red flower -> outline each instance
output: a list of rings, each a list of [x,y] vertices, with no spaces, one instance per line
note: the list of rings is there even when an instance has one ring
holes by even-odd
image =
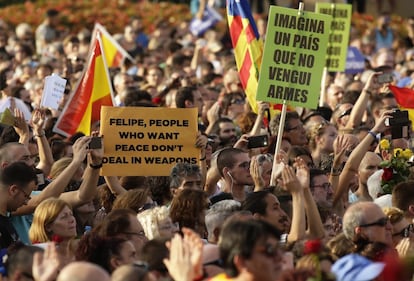
[[[383,168],[384,172],[382,176],[382,180],[385,181],[390,181],[392,179],[393,175],[393,169],[391,168]]]
[[[316,254],[321,250],[322,246],[321,241],[319,240],[309,240],[305,242],[304,247],[304,253],[305,255],[310,254]]]
[[[56,243],[56,244],[60,244],[59,243],[64,241],[63,237],[62,237],[58,235],[54,234],[53,236],[52,234],[52,241]]]

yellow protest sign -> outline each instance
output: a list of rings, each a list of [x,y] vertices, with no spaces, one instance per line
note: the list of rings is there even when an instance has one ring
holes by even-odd
[[[179,109],[140,107],[115,107],[103,106],[101,110],[101,133],[104,137],[104,159],[101,174],[107,176],[168,176],[173,166],[178,162],[188,162],[194,164],[198,163],[199,150],[195,146],[197,131],[197,109]]]

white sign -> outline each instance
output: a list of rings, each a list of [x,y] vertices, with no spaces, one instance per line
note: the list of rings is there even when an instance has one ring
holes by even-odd
[[[67,80],[62,78],[59,75],[53,74],[50,76],[45,77],[44,89],[43,90],[41,102],[40,106],[50,108],[56,110],[59,108],[59,104],[61,101],[64,93]]]

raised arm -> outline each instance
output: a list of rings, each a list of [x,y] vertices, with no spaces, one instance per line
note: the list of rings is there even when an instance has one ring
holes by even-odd
[[[29,127],[24,117],[24,115],[22,111],[21,112],[18,108],[14,108],[14,115],[15,119],[14,126],[13,126],[16,132],[19,136],[19,143],[23,144],[27,147],[29,143],[30,136]]]
[[[62,199],[69,203],[72,207],[76,207],[83,204],[93,200],[97,193],[97,187],[99,176],[99,171],[102,166],[103,154],[103,143],[100,148],[96,149],[88,149],[87,162],[87,166],[84,173],[83,178],[81,185],[79,189],[74,191],[62,193],[59,199]],[[89,144],[91,138],[89,136],[88,139],[87,144]],[[96,133],[93,134],[96,136]]]
[[[44,127],[45,122],[46,118],[45,112],[39,109],[35,109],[32,114],[31,124],[33,128],[33,134],[36,139],[39,152],[39,162],[36,168],[42,170],[45,175],[48,175],[54,162],[53,155],[49,144],[45,134]]]
[[[354,175],[358,172],[358,168],[365,154],[368,150],[372,142],[375,138],[376,134],[381,133],[386,129],[385,122],[386,118],[392,118],[391,114],[390,116],[391,111],[384,111],[372,130],[368,133],[365,137],[352,152],[347,161],[341,174],[340,174],[338,187],[334,193],[334,206],[346,195],[348,191],[349,183]]]
[[[250,132],[249,136],[259,135],[260,133],[261,128],[263,124],[263,120],[265,115],[266,110],[269,109],[269,104],[265,102],[258,102],[258,111],[256,119],[251,131]],[[269,121],[270,123],[270,120]]]
[[[295,161],[296,175],[300,183],[303,188],[305,208],[305,212],[307,220],[307,227],[306,233],[309,239],[315,239],[324,237],[325,233],[322,221],[315,201],[310,190],[310,173],[309,168],[305,162],[302,158],[298,157]]]
[[[344,129],[352,129],[358,127],[361,123],[365,110],[366,110],[370,95],[375,94],[380,86],[377,82],[376,77],[381,73],[371,73],[368,79],[366,84],[363,89],[354,106],[352,109],[349,119]]]
[[[87,146],[89,142],[89,137],[82,137],[75,142],[73,146],[73,153],[74,153],[72,161],[60,174],[37,195],[33,195],[28,202],[28,204],[21,207],[14,212],[13,215],[24,215],[33,213],[35,208],[44,200],[51,197],[58,197],[62,194],[69,183],[71,179],[78,169],[82,163],[86,155],[87,150]]]
[[[305,229],[306,221],[304,203],[304,196],[303,189],[296,176],[294,171],[292,167],[285,165],[285,166],[282,172],[282,179],[284,188],[291,193],[292,197],[292,221],[290,231],[288,235],[287,242],[294,242],[303,239],[305,235]]]

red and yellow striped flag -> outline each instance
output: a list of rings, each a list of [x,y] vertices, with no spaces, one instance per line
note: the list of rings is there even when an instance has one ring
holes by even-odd
[[[401,110],[407,110],[408,112],[410,121],[414,124],[414,90],[409,88],[401,88],[396,86],[390,85],[388,87],[394,95],[395,98]]]
[[[93,48],[90,52],[88,64],[81,77],[74,91],[71,95],[53,130],[58,133],[66,136],[70,136],[77,132],[81,132],[86,135],[90,135],[91,125],[100,120],[100,110],[102,105],[113,106],[113,94],[112,87],[104,55],[99,34],[94,41]]]
[[[93,36],[96,37],[96,34],[101,33],[102,46],[104,51],[107,64],[108,67],[120,67],[125,59],[129,59],[129,60],[133,61],[133,59],[128,53],[109,33],[105,28],[105,27],[98,23],[96,23],[94,29]]]
[[[246,0],[227,0],[227,15],[230,34],[234,50],[235,58],[238,69],[241,82],[247,98],[254,112],[257,112],[257,105],[256,96],[259,72],[261,64],[263,51],[263,42],[259,34],[248,3]]]

